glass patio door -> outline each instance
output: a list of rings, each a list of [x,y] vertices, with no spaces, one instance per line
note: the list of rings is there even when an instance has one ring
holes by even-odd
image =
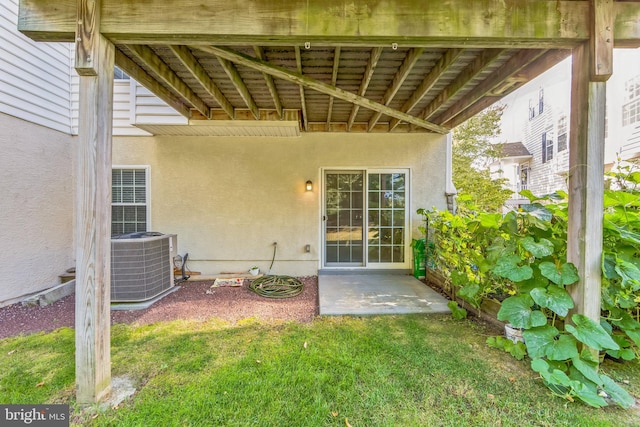
[[[407,202],[407,192],[408,171],[361,170],[363,171],[325,171],[324,182],[324,211],[323,215],[324,233],[324,267],[332,267],[408,268],[407,255],[408,248],[406,235],[408,227]]]
[[[325,174],[325,210],[324,219],[325,255],[325,266],[364,266],[364,194],[363,187],[364,175],[363,171],[332,171]]]

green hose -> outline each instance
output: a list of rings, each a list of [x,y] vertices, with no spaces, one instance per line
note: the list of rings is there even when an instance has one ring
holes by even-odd
[[[263,297],[272,298],[286,298],[293,297],[299,294],[303,291],[303,283],[299,280],[291,276],[275,275],[266,275],[252,281],[249,285],[250,289]]]

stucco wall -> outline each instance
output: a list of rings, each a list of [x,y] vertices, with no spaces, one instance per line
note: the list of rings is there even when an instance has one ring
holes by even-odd
[[[0,259],[0,307],[20,296],[35,292],[59,283],[58,275],[74,265],[73,244],[73,213],[75,188],[73,178],[73,140],[71,136],[0,113],[0,179],[3,191],[0,209]]]
[[[245,271],[255,263],[265,271],[269,266],[273,251],[273,242],[277,242],[278,253],[272,273],[300,275],[317,273],[321,251],[320,205],[321,201],[321,168],[382,168],[405,167],[411,169],[411,207],[413,235],[417,237],[420,219],[414,212],[421,207],[446,209],[445,189],[446,140],[444,136],[425,134],[405,134],[395,135],[310,133],[297,138],[181,137],[166,137],[114,138],[113,163],[117,165],[151,165],[151,229],[165,233],[177,233],[180,254],[189,253],[189,268],[207,274]],[[304,184],[310,178],[314,184],[314,192],[305,192]],[[310,254],[303,251],[306,244],[312,245]]]

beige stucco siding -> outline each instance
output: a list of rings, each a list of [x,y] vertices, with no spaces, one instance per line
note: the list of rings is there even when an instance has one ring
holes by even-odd
[[[151,230],[178,234],[179,253],[189,252],[189,268],[207,274],[245,271],[255,263],[265,271],[269,266],[273,251],[273,242],[277,242],[278,253],[272,273],[298,275],[317,274],[321,252],[321,177],[323,168],[409,168],[411,176],[411,207],[413,235],[418,236],[417,227],[421,219],[414,212],[420,207],[446,208],[445,189],[446,140],[444,136],[425,134],[405,134],[395,135],[310,133],[297,138],[169,137],[114,138],[114,165],[151,165]],[[309,178],[314,182],[314,192],[305,192],[304,185]],[[305,253],[305,245],[311,245],[311,253]]]
[[[21,296],[39,291],[59,283],[58,276],[74,265],[73,237],[74,199],[75,187],[73,177],[73,138],[69,135],[0,113],[0,180],[3,190],[0,214],[0,250],[3,255],[0,261],[0,307]]]

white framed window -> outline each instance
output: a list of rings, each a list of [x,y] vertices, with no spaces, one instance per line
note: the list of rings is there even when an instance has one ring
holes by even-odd
[[[545,163],[553,159],[554,155],[554,147],[553,132],[549,130],[543,133],[541,138],[542,140],[542,163]]]
[[[539,89],[538,109],[538,114],[542,114],[544,111],[544,89],[542,88]]]
[[[150,230],[150,214],[149,201],[150,195],[149,166],[112,166],[112,209],[111,232],[111,236],[136,232],[145,232]]]
[[[130,76],[123,71],[123,70],[116,66],[114,68],[114,80],[130,80]]]
[[[531,120],[536,117],[536,110],[533,104],[533,100],[530,99],[529,101],[528,114],[529,120]]]
[[[558,145],[557,149],[559,153],[560,152],[566,150],[568,146],[567,120],[567,116],[562,115],[558,122]]]
[[[627,126],[640,121],[640,75],[639,75],[625,82],[625,90],[624,103],[622,107],[622,125]]]

